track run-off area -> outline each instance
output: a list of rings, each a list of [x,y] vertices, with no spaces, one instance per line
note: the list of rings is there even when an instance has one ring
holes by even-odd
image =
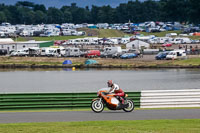
[[[113,120],[148,120],[169,119],[200,119],[200,109],[156,109],[154,110],[133,110],[135,111],[129,113],[121,111],[111,111],[107,110],[102,112],[103,113],[95,113],[91,111],[66,111],[46,112],[0,112],[0,123],[16,123],[37,122],[60,122],[81,121],[92,121]]]

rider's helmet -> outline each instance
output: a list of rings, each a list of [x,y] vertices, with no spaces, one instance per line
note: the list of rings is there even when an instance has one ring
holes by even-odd
[[[113,81],[112,80],[108,80],[107,84],[108,84],[109,87],[111,87],[113,83]]]

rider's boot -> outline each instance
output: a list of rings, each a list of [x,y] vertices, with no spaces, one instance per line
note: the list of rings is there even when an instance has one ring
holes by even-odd
[[[123,105],[124,103],[124,98],[120,97],[120,101]]]

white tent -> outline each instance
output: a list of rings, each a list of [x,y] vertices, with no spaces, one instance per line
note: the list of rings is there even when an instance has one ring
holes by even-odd
[[[141,49],[141,47],[148,48],[150,47],[150,44],[139,40],[134,40],[134,41],[127,43],[126,46],[127,49]]]

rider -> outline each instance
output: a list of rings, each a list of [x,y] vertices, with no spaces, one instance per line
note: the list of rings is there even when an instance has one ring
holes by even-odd
[[[109,93],[113,93],[114,91],[115,95],[113,96],[119,97],[119,99],[123,105],[124,103],[124,99],[122,97],[126,96],[125,95],[124,91],[119,87],[120,86],[114,83],[113,82],[112,80],[108,80],[107,84],[109,85],[107,86],[112,88],[109,90]]]

